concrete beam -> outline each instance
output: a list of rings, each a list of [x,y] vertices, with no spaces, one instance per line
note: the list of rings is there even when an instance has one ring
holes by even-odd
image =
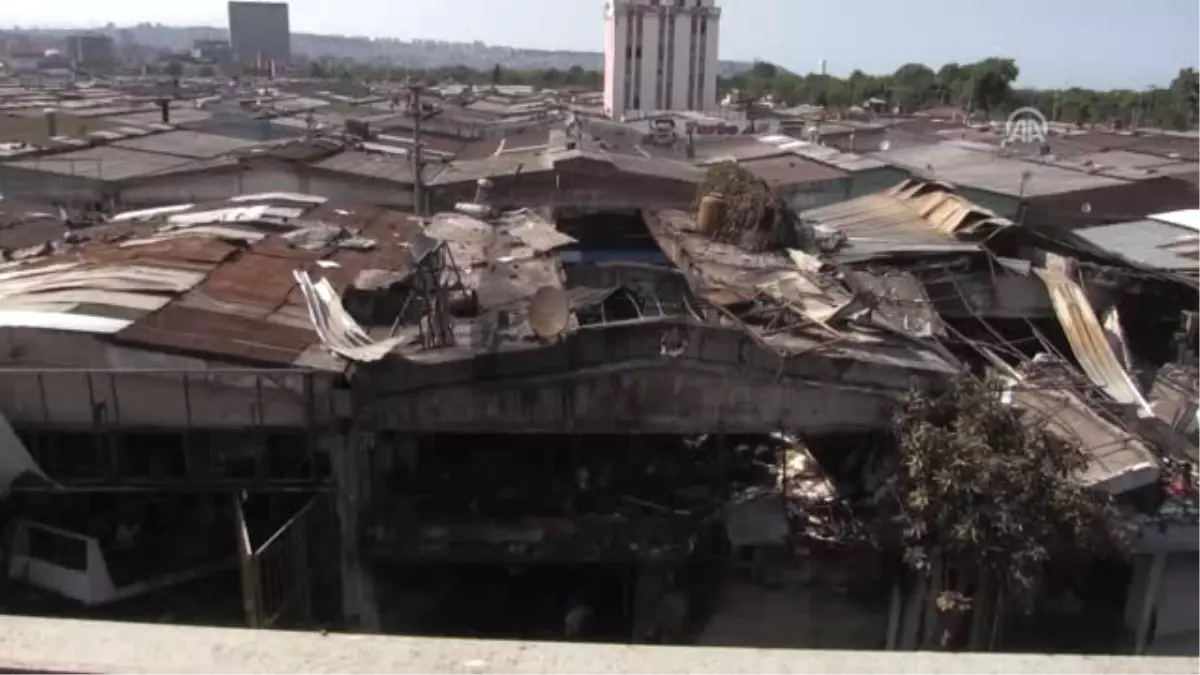
[[[776,378],[736,372],[733,368],[703,367],[693,363],[667,363],[649,365],[644,363],[550,375],[453,385],[379,399],[372,403],[381,429],[415,432],[608,433],[646,433],[695,434],[722,431],[729,433],[765,433],[785,429],[814,434],[888,428],[892,398],[888,392],[801,380],[785,376]]]

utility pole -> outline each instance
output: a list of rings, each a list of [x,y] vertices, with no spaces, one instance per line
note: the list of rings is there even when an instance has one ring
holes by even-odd
[[[422,171],[422,156],[421,123],[422,116],[421,95],[422,87],[419,82],[413,81],[410,85],[411,108],[414,119],[413,146],[412,154],[414,176],[413,181],[414,213],[420,216],[424,211],[424,195]]]

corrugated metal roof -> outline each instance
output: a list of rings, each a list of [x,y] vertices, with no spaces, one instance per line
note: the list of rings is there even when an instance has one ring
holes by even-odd
[[[162,120],[161,111],[156,109],[139,112],[135,112],[106,117],[108,121],[118,124],[127,125],[136,125],[140,126],[154,124],[160,124]],[[170,124],[180,124],[194,122],[208,119],[213,116],[212,112],[194,108],[180,107],[172,107],[170,111]]]
[[[932,144],[907,147],[872,153],[872,157],[919,174],[955,184],[1005,195],[1031,197],[1126,185],[1129,181],[1096,174],[1003,156],[993,146],[963,141],[946,141]]]
[[[261,306],[271,310],[283,305],[296,284],[293,274],[296,269],[303,269],[307,266],[301,261],[244,251],[239,257],[216,268],[196,290],[221,301],[236,302]]]
[[[1200,209],[1188,209],[1157,214],[1149,215],[1150,219],[1167,223],[1181,227],[1188,228],[1195,232],[1200,232]]]
[[[44,292],[75,289],[85,289],[153,293],[180,293],[192,288],[204,278],[204,274],[192,271],[148,266],[130,265],[87,269],[79,267],[62,270],[48,268],[34,269],[28,274],[15,278],[9,278],[0,283],[0,298],[32,295]]]
[[[266,193],[247,194],[231,197],[229,201],[235,203],[240,203],[250,201],[276,201],[295,202],[305,204],[320,205],[328,201],[327,197],[317,195],[313,195],[285,192],[264,192]]]
[[[167,221],[171,226],[184,227],[196,224],[225,223],[234,222],[254,222],[262,220],[267,214],[268,205],[251,205],[249,206],[231,206],[215,209],[173,214],[167,217]]]
[[[121,212],[109,218],[108,222],[133,222],[154,219],[166,214],[176,213],[189,210],[195,206],[192,204],[178,204],[172,205]]]
[[[374,362],[381,359],[402,342],[405,338],[390,338],[376,342],[355,321],[344,308],[338,292],[325,280],[314,283],[306,272],[296,271],[294,277],[305,299],[311,322],[324,345],[337,354],[354,361],[363,362]]]
[[[233,360],[276,365],[291,365],[317,338],[312,331],[232,314],[196,309],[172,303],[132,324],[114,335],[114,340],[126,344],[194,354],[215,355]]]
[[[346,151],[313,163],[312,168],[408,184],[413,182],[412,162],[406,159],[389,156],[385,156],[353,151]]]
[[[792,155],[763,159],[758,159],[742,162],[741,166],[755,176],[776,187],[839,179],[847,177],[848,173],[824,164]]]
[[[1091,380],[1118,402],[1138,407],[1152,416],[1148,403],[1143,397],[1130,376],[1124,369],[1113,352],[1107,336],[1085,294],[1077,283],[1056,271],[1035,268],[1035,272],[1045,283],[1057,315],[1078,362]]]
[[[1012,393],[1013,403],[1029,412],[1029,423],[1078,445],[1088,454],[1088,462],[1077,478],[1085,486],[1100,489],[1113,494],[1119,494],[1159,481],[1161,470],[1154,453],[1136,437],[1111,424],[1094,411],[1073,391],[1034,386],[1017,386]]]
[[[548,152],[542,150],[508,153],[477,160],[456,161],[444,165],[441,170],[427,180],[428,185],[443,185],[475,181],[481,178],[495,178],[549,171],[553,169],[553,160]]]
[[[137,151],[109,146],[99,146],[78,150],[6,162],[3,166],[12,166],[34,171],[74,176],[95,180],[111,181],[122,180],[161,171],[188,163],[187,159],[175,156]]]
[[[833,147],[816,145],[800,141],[796,141],[785,145],[784,149],[797,155],[828,164],[851,173],[879,169],[886,167],[886,163],[871,157],[843,151]]]
[[[620,172],[691,183],[700,183],[704,178],[704,171],[691,164],[667,159],[639,157],[628,155],[604,153],[585,150],[576,150],[557,154],[554,158],[555,168],[574,159],[584,158],[596,161],[610,163],[614,169]]]
[[[128,327],[133,322],[123,319],[58,312],[41,312],[14,310],[0,311],[0,326],[49,329],[100,334],[109,334],[116,333]]]
[[[706,165],[762,159],[787,154],[791,152],[780,147],[781,143],[763,142],[759,137],[747,136],[734,136],[704,141],[697,140],[694,144],[695,164]],[[782,139],[795,140],[788,137],[776,137]]]
[[[948,187],[937,183],[908,180],[885,192],[873,194],[811,210],[801,214],[802,222],[841,233],[847,239],[834,255],[843,260],[865,259],[896,254],[914,253],[919,254],[978,252],[979,246],[969,241],[997,229],[1013,225],[1010,221],[953,193]]]
[[[197,159],[212,158],[231,152],[255,146],[259,142],[184,130],[175,131],[113,142],[112,146],[135,150]]]
[[[1200,263],[1193,252],[1200,237],[1196,231],[1157,220],[1143,220],[1084,228],[1074,230],[1074,234],[1099,247],[1139,265],[1169,271],[1197,274]]]

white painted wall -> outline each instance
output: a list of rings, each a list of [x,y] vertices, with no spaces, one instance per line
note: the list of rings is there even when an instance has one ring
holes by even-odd
[[[704,84],[702,96],[697,105],[698,110],[714,110],[718,108],[717,93],[717,79],[719,48],[719,31],[720,21],[710,18],[707,23],[706,50],[702,76]]]
[[[604,76],[605,80],[604,101],[605,114],[617,116],[613,112],[623,106],[624,89],[625,85],[623,56],[626,44],[626,36],[623,30],[618,31],[619,23],[613,18],[614,8],[610,1],[605,8],[605,55]]]
[[[666,110],[713,110],[717,107],[716,82],[719,48],[719,11],[714,0],[609,0],[605,16],[605,110],[611,116],[618,119]],[[633,67],[627,74],[626,67],[631,58]],[[660,43],[663,48],[663,58],[659,60]]]
[[[687,45],[690,39],[690,17],[686,15],[676,15],[674,21],[674,29],[673,56],[669,61],[672,71],[670,82],[672,93],[669,110],[687,109],[688,77],[692,69],[688,57]]]

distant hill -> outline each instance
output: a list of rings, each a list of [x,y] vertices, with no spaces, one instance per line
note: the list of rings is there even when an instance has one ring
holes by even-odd
[[[378,39],[305,33],[292,33],[293,53],[297,56],[312,58],[332,57],[418,68],[464,65],[476,69],[487,69],[497,64],[510,69],[540,69],[555,68],[564,70],[576,65],[589,70],[602,70],[604,58],[600,52],[538,50],[489,45],[479,42],[454,42],[427,40]],[[195,40],[210,39],[227,39],[227,29],[201,26],[183,27],[144,23],[129,27],[105,26],[92,31],[110,35],[119,42],[124,34],[143,46],[175,51],[191,49]],[[719,74],[728,76],[749,70],[752,64],[747,62],[721,61]],[[38,30],[25,31],[60,39],[77,30]]]

